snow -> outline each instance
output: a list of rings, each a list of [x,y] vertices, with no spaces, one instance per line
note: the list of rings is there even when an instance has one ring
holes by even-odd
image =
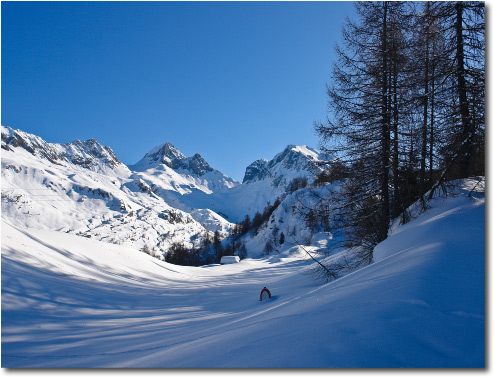
[[[320,152],[312,148],[305,145],[301,146],[292,145],[292,150],[303,154],[310,157],[315,160],[320,160]]]
[[[432,208],[406,225],[395,227],[389,238],[376,248],[374,263],[326,284],[314,279],[308,272],[311,262],[286,255],[260,259],[246,259],[237,264],[188,267],[170,265],[124,245],[117,245],[44,229],[25,228],[2,219],[2,367],[130,367],[313,368],[331,367],[336,368],[443,368],[447,367],[480,368],[485,367],[485,313],[484,196],[482,192],[470,197],[461,188],[455,197],[433,199]],[[265,285],[273,295],[270,300],[260,301],[258,296]]]

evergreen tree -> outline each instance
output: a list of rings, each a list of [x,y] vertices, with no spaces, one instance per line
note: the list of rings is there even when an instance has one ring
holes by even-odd
[[[256,212],[253,218],[252,223],[252,228],[256,229],[256,232],[262,224],[263,222],[263,216],[258,212]]]
[[[213,247],[214,247],[216,263],[219,263],[223,254],[223,252],[221,244],[221,237],[218,230],[217,229],[214,233],[213,242]]]
[[[247,256],[247,250],[245,244],[242,244],[239,249],[238,251],[238,255],[241,260],[245,259]]]
[[[252,225],[251,224],[251,220],[249,215],[247,214],[244,219],[241,223],[242,229],[242,234],[246,234],[250,230]]]
[[[166,262],[178,265],[190,265],[190,258],[189,251],[183,244],[178,242],[174,242],[167,252],[165,259]]]
[[[273,246],[270,240],[268,240],[265,245],[263,252],[265,255],[269,255],[271,254],[273,250]]]
[[[280,235],[279,241],[279,245],[283,245],[285,241],[285,236],[283,232],[281,232]]]

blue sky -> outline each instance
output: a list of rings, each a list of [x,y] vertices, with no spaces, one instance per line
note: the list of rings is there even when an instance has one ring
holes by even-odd
[[[2,2],[1,124],[35,134],[50,142],[65,142],[94,138],[113,149],[121,161],[127,164],[137,163],[153,146],[169,141],[186,155],[200,153],[213,167],[240,181],[248,164],[259,158],[271,158],[289,144],[318,146],[318,140],[313,131],[313,121],[324,119],[326,111],[325,85],[329,80],[334,54],[334,43],[339,40],[344,19],[353,13],[352,2]]]

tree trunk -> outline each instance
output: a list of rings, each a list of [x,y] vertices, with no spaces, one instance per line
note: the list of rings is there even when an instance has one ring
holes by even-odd
[[[384,1],[383,27],[382,44],[382,92],[382,122],[381,126],[382,130],[382,144],[381,189],[381,213],[380,236],[382,240],[386,239],[389,226],[390,209],[389,206],[389,168],[390,146],[390,114],[388,104],[389,86],[387,77],[388,69],[387,22],[388,6],[388,2]]]
[[[471,128],[471,122],[468,103],[465,76],[464,47],[463,36],[463,16],[464,4],[460,2],[455,3],[456,13],[456,49],[457,71],[456,69],[458,84],[459,106],[462,129],[461,138],[459,148],[459,153],[461,153],[461,172],[463,177],[468,177],[470,173],[470,165],[472,154],[472,140],[473,134]]]
[[[421,138],[422,138],[420,166],[419,187],[421,197],[425,193],[426,187],[426,166],[427,144],[427,137],[428,115],[429,91],[429,42],[430,38],[429,33],[429,21],[430,20],[426,19],[425,39],[425,55],[424,84],[423,107],[423,118]],[[427,15],[431,14],[430,13],[430,4],[428,1],[427,6]]]

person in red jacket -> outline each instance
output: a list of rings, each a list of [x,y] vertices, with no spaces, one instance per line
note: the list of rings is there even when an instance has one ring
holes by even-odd
[[[260,298],[261,302],[264,298],[264,300],[271,298],[271,294],[269,290],[265,287],[264,287],[260,294]]]

